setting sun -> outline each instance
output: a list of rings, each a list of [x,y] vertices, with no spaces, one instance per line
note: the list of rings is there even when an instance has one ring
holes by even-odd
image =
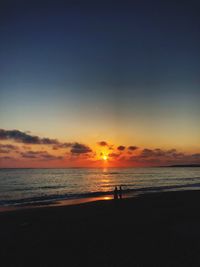
[[[107,161],[108,160],[108,156],[107,155],[103,155],[103,157],[102,157],[104,161]]]

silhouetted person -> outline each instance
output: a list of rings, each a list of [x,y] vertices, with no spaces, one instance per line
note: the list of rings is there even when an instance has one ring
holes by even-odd
[[[119,198],[122,199],[122,187],[120,185],[119,190]]]
[[[118,198],[118,190],[116,186],[113,193],[114,195],[114,200],[117,200]]]

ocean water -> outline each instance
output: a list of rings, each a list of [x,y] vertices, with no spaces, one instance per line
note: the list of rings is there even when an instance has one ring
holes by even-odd
[[[124,192],[142,192],[170,190],[200,189],[200,168],[196,167],[191,168],[177,167],[161,167],[157,168],[109,168],[105,169],[99,168],[82,168],[60,169],[0,169],[0,206],[4,206],[24,204],[66,199],[74,199],[86,197],[92,197],[106,194],[111,194],[115,186],[122,185]]]

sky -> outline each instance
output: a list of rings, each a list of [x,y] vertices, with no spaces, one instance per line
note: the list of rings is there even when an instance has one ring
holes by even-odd
[[[200,38],[199,31],[200,23],[199,12],[200,4],[196,1],[130,1],[60,1],[8,1],[0,2],[0,162],[0,167],[44,167],[97,166],[105,165],[112,166],[146,166],[179,163],[200,163],[200,126],[199,122],[200,82],[199,74],[200,68]],[[36,143],[17,138],[16,134],[20,136],[38,137],[38,140],[48,139],[57,141],[48,145],[40,141]],[[80,153],[75,149],[80,145]],[[101,142],[107,144],[102,147]],[[120,151],[120,146],[125,148]],[[128,147],[137,148],[132,150]]]

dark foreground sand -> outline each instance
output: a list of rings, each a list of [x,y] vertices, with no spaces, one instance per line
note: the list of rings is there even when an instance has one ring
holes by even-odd
[[[179,192],[157,193],[142,196],[130,199],[125,199],[116,203],[113,201],[101,201],[73,206],[31,209],[0,213],[0,266],[21,266],[62,266],[77,267],[88,266],[97,267],[156,266],[200,266],[200,191]]]

